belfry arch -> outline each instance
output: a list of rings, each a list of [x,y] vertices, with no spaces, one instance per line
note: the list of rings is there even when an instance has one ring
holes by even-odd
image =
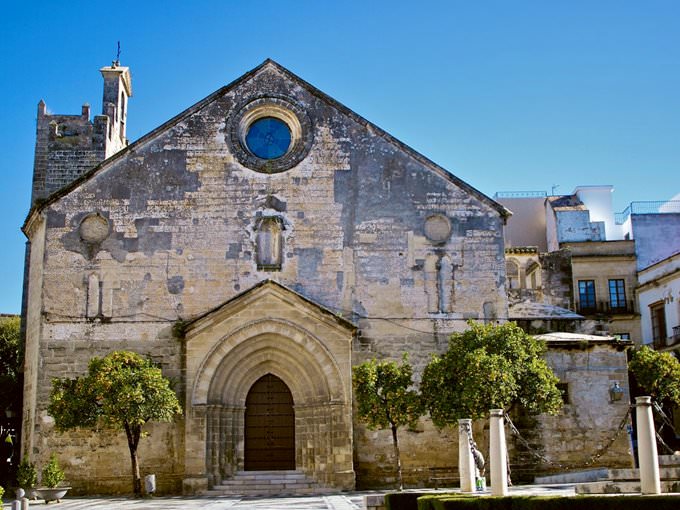
[[[246,403],[252,388],[263,378],[270,376],[280,381],[290,393],[294,418],[294,462],[289,465],[313,478],[319,485],[344,489],[353,488],[351,397],[351,344],[355,329],[353,325],[275,282],[264,282],[188,326],[186,338],[187,384],[187,424],[185,436],[186,478],[194,485],[203,478],[208,486],[217,484],[238,472],[252,467],[246,465]],[[267,310],[255,318],[252,310]]]

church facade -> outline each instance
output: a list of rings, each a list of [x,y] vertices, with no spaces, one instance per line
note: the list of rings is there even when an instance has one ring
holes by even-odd
[[[104,431],[58,434],[46,409],[52,378],[83,374],[90,359],[120,348],[151,356],[174,382],[184,404],[184,415],[171,424],[151,424],[139,450],[143,472],[156,474],[160,492],[199,493],[244,470],[299,470],[318,487],[341,489],[386,485],[394,478],[389,432],[369,431],[352,416],[351,366],[374,357],[398,359],[406,351],[418,375],[433,353],[446,349],[449,333],[465,329],[467,320],[496,321],[508,318],[503,231],[509,211],[270,59],[131,144],[125,138],[128,99],[132,94],[130,71],[116,63],[104,69],[104,112],[90,121],[89,106],[79,116],[51,115],[39,104],[32,207],[23,229],[29,239],[24,304],[26,354],[22,452],[39,464],[56,450],[75,489],[94,492],[126,491],[129,475],[124,437]],[[457,431],[437,431],[427,419],[401,437],[406,481],[417,486],[427,484],[430,468],[457,469]],[[609,404],[595,416],[571,409],[582,429],[584,420],[596,418],[592,434],[582,434],[586,452],[617,428],[626,408]],[[607,368],[591,375],[603,384],[586,403],[596,409],[595,396],[606,399],[607,381],[616,377],[625,387],[625,354],[613,339],[607,350]],[[566,355],[553,357],[566,381],[579,371]],[[627,440],[620,437],[604,460],[626,457]],[[545,451],[559,453],[548,432],[539,434]]]

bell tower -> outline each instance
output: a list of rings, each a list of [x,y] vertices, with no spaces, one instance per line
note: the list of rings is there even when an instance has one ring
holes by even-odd
[[[109,118],[109,124],[108,143],[106,149],[106,158],[127,146],[126,129],[127,103],[132,94],[131,79],[129,68],[120,66],[118,61],[113,61],[111,66],[100,68],[104,81],[102,109],[102,114]]]
[[[127,146],[126,129],[126,121],[128,100],[132,95],[130,68],[120,66],[118,61],[114,61],[111,65],[100,69],[104,80],[102,115],[96,115],[91,122],[89,104],[83,105],[81,113],[77,115],[54,114],[48,111],[45,102],[41,100],[38,107],[32,197],[32,205],[67,185],[106,159]]]

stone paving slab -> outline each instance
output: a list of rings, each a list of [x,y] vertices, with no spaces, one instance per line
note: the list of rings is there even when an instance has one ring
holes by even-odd
[[[62,510],[184,510],[192,509],[223,510],[360,510],[364,508],[363,504],[364,496],[383,493],[391,491],[365,491],[330,495],[271,497],[157,497],[147,499],[136,499],[124,497],[67,497],[59,503],[51,502],[48,507],[42,500],[30,501],[30,508]],[[570,496],[575,495],[574,486],[568,483],[567,485],[521,486],[510,488],[510,495],[557,495]],[[418,492],[458,492],[458,488],[436,489],[417,489]],[[6,500],[2,508],[7,509],[11,508],[10,502]]]
[[[42,500],[30,501],[30,508],[55,508],[55,510],[176,510],[196,509],[217,510],[243,510],[248,509],[263,510],[357,510],[362,508],[363,497],[358,495],[352,496],[334,495],[332,496],[313,496],[270,498],[231,498],[227,497],[211,498],[168,497],[148,499],[116,498],[66,498],[59,503],[53,502],[47,505]],[[2,509],[11,508],[11,502],[5,502]]]

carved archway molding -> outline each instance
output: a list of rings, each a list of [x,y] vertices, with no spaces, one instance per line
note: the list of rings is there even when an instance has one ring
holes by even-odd
[[[192,405],[217,404],[244,405],[246,392],[258,378],[270,372],[285,381],[291,390],[296,403],[346,401],[349,396],[344,388],[340,370],[333,355],[320,339],[302,327],[289,321],[277,318],[265,318],[250,322],[229,333],[217,342],[201,364],[192,392]]]
[[[354,488],[351,406],[351,344],[355,328],[350,324],[279,284],[267,281],[188,326],[186,341],[186,381],[187,385],[185,439],[185,492],[195,491],[197,487],[214,485],[244,468],[244,424],[246,395],[254,383],[261,377],[270,373],[281,379],[291,391],[295,406],[296,469],[303,471],[320,485],[346,490]]]

